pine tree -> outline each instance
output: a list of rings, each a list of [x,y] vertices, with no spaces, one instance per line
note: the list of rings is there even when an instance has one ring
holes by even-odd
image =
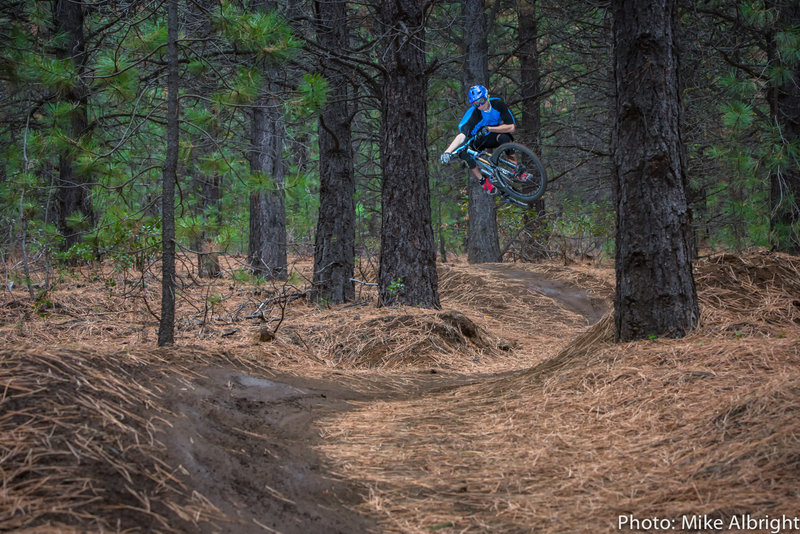
[[[175,186],[177,178],[179,126],[178,92],[180,88],[178,56],[178,0],[168,0],[167,7],[168,12],[167,21],[168,36],[167,55],[167,68],[168,72],[167,87],[167,144],[166,156],[163,168],[162,191],[162,290],[161,313],[158,337],[158,346],[165,346],[174,344],[175,306],[175,227],[174,220]]]
[[[425,56],[424,25],[426,4],[419,0],[378,0],[378,17],[384,37],[384,43],[381,64],[383,70],[381,110],[381,166],[383,171],[381,243],[379,275],[379,296],[384,305],[401,304],[435,308],[439,308],[438,281],[435,258],[435,247],[431,222],[430,190],[428,181],[426,132],[427,126],[427,78]]]
[[[355,197],[355,182],[351,128],[354,105],[351,101],[352,90],[349,78],[350,69],[323,56],[320,62],[320,70],[327,80],[331,89],[329,98],[319,117],[320,198],[319,213],[316,231],[313,280],[313,292],[315,300],[339,304],[354,299],[355,221],[356,216]],[[318,44],[325,50],[346,50],[349,45],[349,31],[346,4],[343,0],[318,0],[314,2]]]
[[[616,84],[617,90],[614,159],[616,181],[617,229],[615,317],[617,340],[624,341],[646,338],[653,335],[679,337],[695,327],[699,318],[698,304],[691,264],[690,223],[687,202],[687,177],[680,136],[680,100],[677,57],[677,6],[674,0],[639,2],[635,0],[615,0],[613,4]]]
[[[473,263],[500,262],[502,258],[499,243],[496,203],[494,198],[486,194],[471,172],[467,172],[469,205],[468,210],[468,227],[467,248],[468,262]],[[463,28],[465,60],[464,65],[464,95],[470,86],[480,84],[489,88],[487,28],[484,0],[464,0],[463,5]]]

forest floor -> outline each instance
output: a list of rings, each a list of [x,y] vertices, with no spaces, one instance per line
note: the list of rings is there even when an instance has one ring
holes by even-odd
[[[233,262],[216,281],[198,280],[183,272],[175,347],[155,349],[157,324],[142,294],[158,295],[157,281],[94,268],[60,274],[53,289],[34,306],[19,286],[3,291],[0,304],[0,532],[279,532],[283,533],[430,532],[613,532],[633,526],[689,531],[713,530],[771,532],[773,519],[800,515],[800,258],[778,254],[714,255],[698,262],[694,270],[701,302],[701,326],[686,337],[615,344],[612,314],[613,270],[578,264],[440,264],[441,310],[376,306],[375,288],[360,285],[356,303],[323,308],[299,299],[310,263],[297,262],[294,286],[268,287],[241,282]],[[245,318],[260,309],[265,319]],[[749,529],[744,519],[762,522]]]

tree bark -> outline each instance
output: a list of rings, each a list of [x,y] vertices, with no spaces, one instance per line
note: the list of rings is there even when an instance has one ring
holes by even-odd
[[[536,4],[538,0],[520,0],[518,11],[519,29],[520,94],[522,101],[522,116],[516,132],[520,142],[530,148],[536,155],[541,156],[541,114],[539,96],[541,89],[541,79],[537,44],[538,38],[538,26]],[[526,259],[544,258],[547,252],[538,244],[545,241],[543,237],[546,212],[545,198],[541,197],[532,205],[533,211],[526,211],[523,215],[523,223],[525,227],[525,236],[521,245],[521,255]]]
[[[502,262],[496,216],[496,198],[487,195],[471,172],[467,171],[468,196],[467,254],[469,263]],[[462,94],[466,94],[467,89],[473,85],[479,84],[489,87],[487,27],[484,0],[465,0],[463,4],[464,45],[465,57],[463,88]]]
[[[350,86],[346,74],[324,59],[320,65],[321,72],[329,82],[332,91],[319,119],[320,206],[316,232],[312,296],[314,300],[340,304],[352,300],[354,295],[355,219],[355,183],[350,122],[351,118]],[[345,0],[317,0],[314,4],[316,12],[317,33],[319,44],[326,49],[337,50],[347,49],[349,33]]]
[[[214,240],[216,236],[216,229],[209,223],[212,216],[216,217],[217,228],[221,223],[221,196],[222,176],[214,171],[206,172],[198,165],[188,162],[188,173],[194,177],[194,185],[200,201],[194,206],[193,213],[202,223],[203,227],[192,244],[192,248],[197,251],[197,271],[199,277],[219,277],[221,270],[218,255],[215,251]],[[185,35],[196,43],[192,51],[200,57],[205,57],[214,44],[212,39],[213,25],[211,18],[216,4],[214,0],[195,0],[186,5],[179,22]],[[219,144],[219,128],[213,121],[204,133],[198,129],[189,132],[190,143],[198,157],[192,157],[193,161],[198,159],[213,158]],[[185,90],[197,94],[207,93],[210,89],[207,77],[199,74],[184,82]]]
[[[86,60],[86,43],[84,33],[84,3],[72,0],[56,0],[54,11],[55,24],[58,31],[67,35],[58,53],[60,59],[74,62],[78,75],[65,98],[76,107],[71,114],[68,136],[76,142],[86,131],[88,123],[87,109],[88,103],[87,91],[83,78]],[[68,153],[59,154],[58,195],[53,206],[59,231],[65,239],[64,248],[67,249],[81,240],[83,225],[75,225],[69,222],[70,216],[79,215],[88,223],[89,228],[94,226],[94,217],[88,180],[75,169],[72,156]]]
[[[284,131],[280,105],[275,92],[277,88],[268,82],[252,113],[252,149],[250,159],[251,174],[261,177],[261,186],[251,192],[250,199],[249,251],[248,260],[253,273],[273,280],[285,280],[287,276],[287,252],[284,189],[285,168],[282,158]]]
[[[174,210],[175,184],[177,180],[178,149],[179,139],[179,111],[178,107],[179,73],[177,40],[178,28],[178,0],[168,0],[168,40],[167,53],[168,59],[167,118],[167,148],[162,181],[162,290],[161,313],[158,337],[158,346],[165,346],[174,344],[175,301],[175,239]]]
[[[431,308],[440,308],[432,224],[427,163],[428,150],[426,140],[427,118],[424,25],[425,3],[421,0],[381,0],[378,6],[379,18],[385,38],[381,65],[384,71],[381,102],[382,124],[381,162],[383,173],[382,202],[381,251],[379,271],[379,297],[383,305],[401,304]]]
[[[681,149],[680,110],[677,51],[677,9],[675,0],[655,0],[648,2],[633,0],[613,0],[616,96],[616,116],[614,136],[614,164],[617,208],[616,273],[617,283],[615,299],[616,339],[625,341],[657,336],[680,337],[696,326],[699,315],[698,305],[691,264],[690,220],[687,202],[687,178]]]
[[[519,31],[519,50],[518,54],[520,66],[520,95],[522,102],[522,116],[516,132],[520,141],[532,150],[537,155],[541,155],[541,114],[539,96],[541,89],[541,78],[537,43],[538,41],[537,0],[521,0],[518,9]]]

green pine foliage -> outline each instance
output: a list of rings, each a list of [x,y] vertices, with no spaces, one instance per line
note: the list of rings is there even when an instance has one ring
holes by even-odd
[[[719,115],[722,128],[720,142],[707,150],[706,155],[715,160],[722,171],[722,181],[715,184],[714,193],[708,198],[707,207],[712,216],[722,222],[710,235],[710,244],[740,250],[749,246],[768,246],[769,221],[768,208],[768,177],[759,153],[762,149],[753,139],[761,125],[758,119],[759,114],[764,113],[764,109],[757,109],[751,102],[758,102],[758,81],[743,77],[733,71],[719,77],[719,85],[728,99],[719,106]]]
[[[319,114],[329,97],[330,88],[326,79],[320,73],[308,73],[303,76],[302,81],[298,88],[298,93],[293,103],[292,107],[300,118],[310,118]]]
[[[12,45],[0,49],[0,83],[17,97],[17,131],[0,133],[4,182],[0,182],[0,220],[10,222],[2,247],[10,247],[18,233],[20,204],[29,229],[28,244],[58,251],[61,241],[51,222],[40,226],[51,231],[39,231],[37,223],[47,218],[45,207],[58,192],[49,188],[61,158],[68,158],[75,172],[92,184],[91,201],[98,218],[93,229],[87,217],[71,213],[67,219],[68,229],[84,233],[83,243],[58,253],[59,258],[86,261],[105,257],[141,266],[158,251],[158,204],[160,169],[164,156],[164,100],[166,96],[162,67],[165,60],[167,31],[164,11],[150,6],[130,12],[128,17],[84,5],[86,31],[103,28],[87,42],[86,70],[79,74],[74,61],[64,61],[52,52],[67,38],[54,32],[52,5],[46,2],[30,2],[26,12],[4,25]],[[247,143],[247,113],[263,86],[263,60],[276,64],[297,57],[303,45],[278,12],[252,12],[226,3],[210,14],[214,50],[225,52],[205,56],[187,39],[180,49],[183,81],[181,165],[178,236],[189,247],[200,239],[209,239],[222,248],[238,254],[246,250],[249,192],[276,186],[268,176],[250,176],[244,147]],[[292,204],[304,209],[290,221],[308,235],[315,216],[317,175],[308,169],[293,172],[285,190]],[[307,75],[286,106],[309,123],[327,98],[327,82],[318,75]],[[214,176],[222,185],[221,205],[204,208],[194,184],[195,178]],[[89,90],[85,111],[74,101],[62,98],[80,82]],[[78,112],[86,112],[90,126],[77,137],[70,135],[72,120]],[[27,131],[18,129],[27,121]]]
[[[261,11],[246,11],[231,3],[223,3],[213,19],[221,36],[235,44],[240,50],[254,54],[256,58],[270,60],[277,63],[288,61],[297,54],[302,45],[301,41],[297,39],[282,16],[276,11],[265,12]]]
[[[68,36],[56,32],[52,1],[25,1],[20,12],[1,11],[0,84],[0,244],[3,254],[17,250],[24,225],[29,250],[68,261],[109,259],[127,268],[141,268],[158,258],[161,223],[159,213],[161,169],[165,153],[165,70],[167,31],[164,11],[159,4],[142,4],[124,14],[103,3],[84,3],[87,49],[83,64],[57,56]],[[247,251],[249,195],[256,191],[279,192],[272,176],[250,173],[250,111],[270,81],[279,90],[287,141],[283,149],[286,175],[280,191],[285,197],[289,241],[307,253],[311,250],[319,205],[318,117],[325,103],[343,96],[318,72],[320,60],[349,67],[356,180],[357,249],[366,255],[377,252],[381,217],[380,71],[376,66],[381,53],[379,33],[370,4],[350,4],[352,50],[326,52],[308,44],[316,31],[304,20],[287,21],[287,13],[248,9],[245,2],[229,1],[191,14],[203,32],[186,23],[180,34],[181,135],[176,234],[182,246],[193,251],[198,244],[239,255]],[[682,59],[694,69],[685,78],[689,178],[694,194],[694,222],[703,247],[742,249],[773,244],[776,233],[795,239],[800,229],[790,226],[770,227],[770,178],[799,167],[800,141],[788,138],[771,117],[770,88],[793,86],[800,61],[800,27],[778,26],[780,11],[759,0],[711,1],[698,13],[686,7],[681,20],[692,39]],[[607,255],[613,248],[614,226],[610,156],[610,104],[613,98],[609,34],[610,16],[601,4],[537,2],[542,158],[550,178],[544,213],[543,248],[553,256],[574,241]],[[440,166],[437,155],[448,145],[466,108],[462,78],[461,6],[448,2],[430,4],[426,56],[431,66],[428,93],[418,97],[428,105],[428,158],[432,222],[436,240],[450,252],[463,250],[467,225],[466,172],[456,164]],[[521,118],[518,5],[491,2],[488,6],[490,92],[508,101],[519,125]],[[83,234],[82,242],[65,251],[51,211],[59,191],[55,185],[62,159],[68,160],[79,177],[90,184],[94,219],[70,213],[66,226]],[[533,213],[505,204],[498,212],[502,244],[521,237]],[[204,200],[201,184],[211,181],[220,188],[219,202]],[[791,210],[798,200],[787,194],[779,207]],[[73,130],[75,119],[85,116],[87,124],[80,133]],[[267,79],[266,68],[283,73],[280,80]],[[84,102],[69,97],[77,89],[87,92]],[[766,50],[767,36],[774,36],[774,50]]]
[[[110,52],[104,52],[99,55],[92,68],[91,81],[102,90],[103,99],[109,99],[113,103],[123,104],[131,101],[136,97],[139,84],[139,73],[134,62],[129,59],[120,59]]]

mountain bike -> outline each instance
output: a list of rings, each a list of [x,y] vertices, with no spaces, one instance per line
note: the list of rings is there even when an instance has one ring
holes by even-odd
[[[523,145],[511,142],[503,144],[489,151],[485,150],[478,151],[469,146],[476,136],[472,136],[462,145],[453,151],[453,157],[465,151],[474,158],[483,176],[490,181],[509,202],[528,208],[545,193],[547,178],[543,166],[535,154]]]

